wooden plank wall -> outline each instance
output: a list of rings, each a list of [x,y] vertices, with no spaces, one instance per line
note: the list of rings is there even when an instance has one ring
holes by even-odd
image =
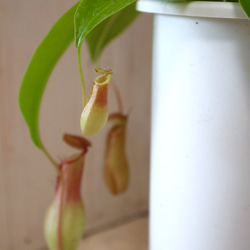
[[[21,80],[32,53],[49,28],[64,11],[76,2],[72,0],[0,0],[0,167],[0,250],[29,250],[44,249],[43,228],[43,222],[44,214],[53,196],[54,184],[56,176],[52,166],[40,151],[31,142],[28,131],[18,107],[18,92]],[[107,48],[101,58],[100,65],[111,67],[115,73],[114,79],[122,92],[124,103],[125,111],[130,113],[128,129],[127,150],[131,173],[131,179],[129,190],[123,195],[115,197],[108,193],[103,181],[102,168],[106,129],[99,134],[91,137],[93,145],[87,156],[82,189],[88,216],[87,232],[93,231],[145,211],[148,209],[148,196],[150,121],[151,55],[152,16],[143,14],[129,30]],[[79,135],[79,118],[81,111],[81,97],[80,84],[76,61],[76,52],[73,44],[57,66],[50,79],[42,105],[40,126],[44,143],[55,158],[62,158],[74,151],[62,143],[61,136],[65,131]],[[84,46],[83,51],[83,64],[86,82],[90,88],[91,81],[95,78],[94,68]],[[111,111],[115,111],[117,107],[113,93],[110,91],[110,101]]]

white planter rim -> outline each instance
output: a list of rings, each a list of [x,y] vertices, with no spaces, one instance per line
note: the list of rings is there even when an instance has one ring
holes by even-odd
[[[241,8],[238,2],[219,2],[197,1],[189,2],[185,3],[181,2],[180,3],[176,2],[175,3],[171,2],[165,2],[161,0],[139,0],[137,3],[137,10],[143,12],[158,14],[180,16],[198,17],[213,18],[217,18],[240,19],[246,19],[248,18]]]

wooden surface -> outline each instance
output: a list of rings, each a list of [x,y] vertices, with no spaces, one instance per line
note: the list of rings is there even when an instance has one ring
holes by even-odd
[[[70,0],[0,0],[0,168],[0,250],[35,250],[44,249],[43,226],[44,214],[52,199],[56,175],[52,166],[40,151],[32,144],[27,127],[20,113],[17,100],[20,83],[33,51],[51,26],[63,12],[77,1]],[[129,30],[107,48],[100,61],[100,66],[110,66],[115,73],[114,79],[121,90],[126,112],[130,111],[127,139],[127,153],[130,166],[131,178],[129,189],[125,194],[115,197],[108,192],[103,181],[103,155],[107,128],[99,134],[90,138],[93,144],[87,156],[84,173],[82,189],[88,216],[87,232],[101,228],[108,224],[147,210],[148,206],[149,148],[150,117],[151,45],[152,16],[143,14]],[[60,159],[74,152],[62,143],[61,136],[65,132],[80,134],[79,119],[82,110],[80,84],[76,61],[76,51],[73,44],[56,67],[49,81],[42,105],[40,125],[43,140],[45,145],[55,158]],[[83,51],[83,68],[88,89],[95,76],[94,69],[84,46]],[[110,111],[115,111],[117,106],[112,92],[110,92]]]

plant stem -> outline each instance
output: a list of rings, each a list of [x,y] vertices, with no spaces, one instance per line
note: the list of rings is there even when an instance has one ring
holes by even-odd
[[[81,50],[80,46],[77,50],[77,58],[78,68],[80,76],[81,82],[82,93],[82,97],[83,107],[85,106],[86,102],[85,86],[83,73],[82,69],[81,58]]]

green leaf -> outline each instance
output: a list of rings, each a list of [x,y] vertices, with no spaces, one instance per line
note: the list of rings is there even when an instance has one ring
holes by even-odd
[[[111,16],[95,27],[86,37],[86,39],[91,57],[93,61],[93,62],[97,62],[98,59],[105,46],[112,40],[120,34],[137,18],[140,13],[136,11],[136,5],[137,4],[133,3],[120,11],[117,13]]]
[[[242,8],[248,17],[249,19],[250,17],[250,0],[239,0],[239,2]]]
[[[75,17],[75,36],[76,48],[80,49],[84,39],[91,30],[104,20],[122,9],[136,1],[134,0],[81,0],[76,12]]]
[[[59,59],[74,39],[74,14],[77,8],[78,2],[62,16],[53,26],[37,48],[33,55],[25,73],[20,89],[19,96],[19,106],[30,131],[31,137],[34,143],[38,148],[43,149],[43,147],[39,132],[39,115],[40,105],[46,84],[53,69]]]

